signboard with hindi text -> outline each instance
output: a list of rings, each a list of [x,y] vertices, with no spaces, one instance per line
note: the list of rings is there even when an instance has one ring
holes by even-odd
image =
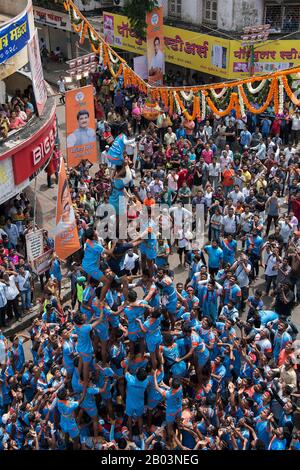
[[[249,76],[249,48],[242,46],[242,41],[232,40],[174,27],[164,24],[163,28],[165,61],[186,68],[229,79],[237,79]],[[255,46],[254,59],[254,74],[269,73],[275,71],[300,66],[300,40],[281,39],[283,40],[269,40],[264,43]],[[147,53],[146,41],[137,37],[130,25],[127,16],[110,13],[104,13],[104,38],[113,46],[136,54],[140,56]]]
[[[35,259],[31,264],[33,269],[36,274],[40,275],[49,270],[52,261],[53,255],[53,249],[50,249]]]
[[[29,39],[30,35],[28,17],[26,11],[22,16],[15,21],[10,23],[4,27],[0,28],[0,64],[5,62],[5,61],[19,52],[25,46]]]
[[[36,230],[26,234],[25,238],[26,240],[26,246],[27,258],[30,263],[43,254],[44,249],[43,238],[43,230]]]

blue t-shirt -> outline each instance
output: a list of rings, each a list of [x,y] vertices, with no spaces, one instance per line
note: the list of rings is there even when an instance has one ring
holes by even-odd
[[[90,333],[92,329],[92,325],[90,324],[84,324],[82,325],[76,325],[75,328],[75,333],[76,333],[78,337],[77,348],[79,353],[89,354],[93,354],[93,349],[92,342],[90,337]]]
[[[220,247],[214,248],[210,245],[207,245],[205,248],[206,253],[207,251],[208,257],[208,264],[210,268],[220,268],[222,260],[223,260],[223,251]]]

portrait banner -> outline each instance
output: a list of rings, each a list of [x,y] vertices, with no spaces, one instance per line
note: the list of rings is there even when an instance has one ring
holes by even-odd
[[[77,227],[74,210],[71,198],[68,182],[66,175],[65,165],[62,159],[60,167],[58,188],[55,235],[55,251],[59,258],[65,259],[80,249],[80,244]]]
[[[154,85],[159,86],[163,84],[163,76],[165,72],[165,58],[163,49],[164,47],[163,18],[163,7],[153,9],[149,14],[148,12],[146,17],[147,27],[147,49],[148,71],[148,81],[150,85]]]
[[[72,90],[66,92],[66,135],[67,159],[69,167],[76,167],[82,160],[86,159],[91,163],[97,163],[97,146],[96,137],[93,86],[90,85]]]

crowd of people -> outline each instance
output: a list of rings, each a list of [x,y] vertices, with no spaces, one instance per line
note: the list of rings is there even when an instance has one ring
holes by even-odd
[[[279,450],[300,449],[298,348],[295,307],[300,301],[300,193],[298,140],[300,129],[299,111],[286,108],[284,116],[275,116],[271,108],[265,116],[247,114],[247,119],[238,120],[233,113],[223,119],[208,115],[204,122],[199,118],[189,121],[162,108],[154,122],[143,118],[143,97],[133,88],[124,90],[122,79],[113,80],[104,69],[88,77],[95,88],[95,105],[100,152],[98,169],[85,161],[67,172],[81,249],[64,263],[54,254],[40,300],[40,312],[27,332],[8,338],[0,336],[0,449],[12,449],[193,450]],[[12,284],[21,298],[23,314],[28,314],[29,300],[23,293],[33,275],[25,257],[14,253],[20,248],[19,214],[30,217],[30,204],[21,197],[1,226],[0,306],[2,326],[13,312],[18,317],[18,302],[11,303]],[[70,300],[66,305],[62,298],[63,277],[69,282]],[[114,214],[108,217],[102,207],[113,206]],[[192,239],[200,219],[201,237]],[[125,222],[129,238],[120,237]],[[45,242],[53,247],[53,241],[45,232]],[[25,342],[30,342],[30,354],[26,352]]]
[[[35,103],[31,84],[29,85],[22,94],[20,89],[16,89],[14,96],[8,99],[6,103],[0,104],[0,139],[6,139],[11,131],[17,130],[25,126],[30,119],[33,115],[35,111]]]

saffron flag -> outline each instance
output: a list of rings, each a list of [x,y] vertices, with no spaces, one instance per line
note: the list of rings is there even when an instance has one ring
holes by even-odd
[[[59,258],[65,259],[80,249],[80,244],[77,227],[74,210],[69,189],[68,181],[66,175],[65,164],[63,159],[61,159],[58,188],[55,237],[55,251]]]

